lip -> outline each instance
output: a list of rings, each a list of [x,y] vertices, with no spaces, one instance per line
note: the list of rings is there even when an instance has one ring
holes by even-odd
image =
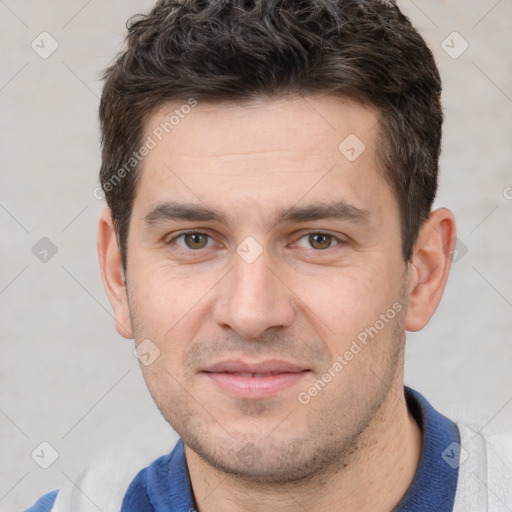
[[[249,362],[237,360],[229,360],[219,362],[202,371],[204,375],[222,390],[240,398],[261,399],[273,396],[295,384],[303,378],[310,370],[292,363],[279,360],[270,360],[258,362]]]
[[[218,362],[203,370],[203,371],[213,373],[250,373],[261,374],[270,373],[274,374],[287,373],[297,373],[308,369],[307,368],[285,361],[274,359],[257,362],[248,362],[240,360],[226,360]]]

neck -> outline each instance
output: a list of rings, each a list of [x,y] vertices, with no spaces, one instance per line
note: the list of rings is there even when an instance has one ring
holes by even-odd
[[[312,512],[327,510],[349,512],[383,512],[391,510],[396,506],[411,484],[420,459],[422,440],[421,430],[409,413],[403,395],[403,386],[401,377],[395,382],[381,408],[372,421],[358,439],[356,449],[349,455],[342,468],[330,474],[319,474],[309,480],[277,485],[246,481],[220,472],[206,463],[193,451],[185,447],[188,468],[197,505],[200,512],[211,512],[219,510],[226,512],[259,512],[271,509],[275,512],[289,512],[303,509]]]

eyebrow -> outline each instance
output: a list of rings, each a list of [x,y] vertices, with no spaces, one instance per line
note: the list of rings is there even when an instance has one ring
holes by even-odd
[[[228,224],[226,217],[215,209],[197,204],[191,203],[166,202],[156,205],[144,218],[145,224],[149,227],[172,220],[198,221],[209,222],[215,221],[224,224]]]
[[[303,207],[299,207],[295,206],[288,209],[284,210],[278,215],[276,224],[280,222],[297,222],[331,219],[342,220],[359,223],[369,222],[371,219],[371,212],[367,210],[359,208],[344,201],[338,201],[333,203],[325,203],[315,204]]]
[[[372,217],[370,210],[361,209],[344,201],[338,201],[331,203],[321,203],[300,207],[296,205],[291,207],[277,210],[270,218],[269,225],[275,226],[286,222],[295,223],[311,221],[332,219],[358,223],[368,223]],[[148,212],[144,218],[144,222],[148,228],[170,221],[183,220],[183,221],[216,222],[226,225],[230,224],[226,216],[214,208],[194,203],[170,202],[164,202],[157,205]]]

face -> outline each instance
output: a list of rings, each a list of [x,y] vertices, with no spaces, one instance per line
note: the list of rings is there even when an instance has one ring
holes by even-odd
[[[354,448],[361,433],[373,421],[390,391],[401,379],[401,353],[404,337],[406,263],[402,260],[399,212],[392,190],[377,170],[377,113],[361,105],[329,96],[252,101],[244,105],[198,103],[160,142],[153,134],[180,104],[162,108],[149,119],[145,132],[158,142],[145,158],[135,198],[128,240],[127,291],[132,333],[147,358],[142,368],[149,390],[163,415],[193,452],[219,470],[262,481],[283,482],[299,479],[342,460]]]

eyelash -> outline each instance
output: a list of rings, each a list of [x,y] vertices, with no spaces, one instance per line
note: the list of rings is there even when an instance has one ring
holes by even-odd
[[[312,230],[311,231],[303,232],[300,236],[295,243],[302,239],[311,235],[321,235],[330,237],[335,244],[325,249],[316,249],[310,246],[310,249],[314,251],[319,253],[326,252],[330,249],[339,245],[343,245],[347,244],[347,240],[338,237],[328,232]],[[206,249],[207,247],[196,249],[187,248],[179,246],[176,242],[179,239],[188,235],[192,235],[196,234],[205,236],[209,238],[209,240],[213,240],[213,238],[209,233],[201,231],[184,231],[186,232],[181,232],[169,240],[165,245],[170,245],[175,244],[179,248],[178,250],[185,253],[192,252],[198,252],[202,249]]]

